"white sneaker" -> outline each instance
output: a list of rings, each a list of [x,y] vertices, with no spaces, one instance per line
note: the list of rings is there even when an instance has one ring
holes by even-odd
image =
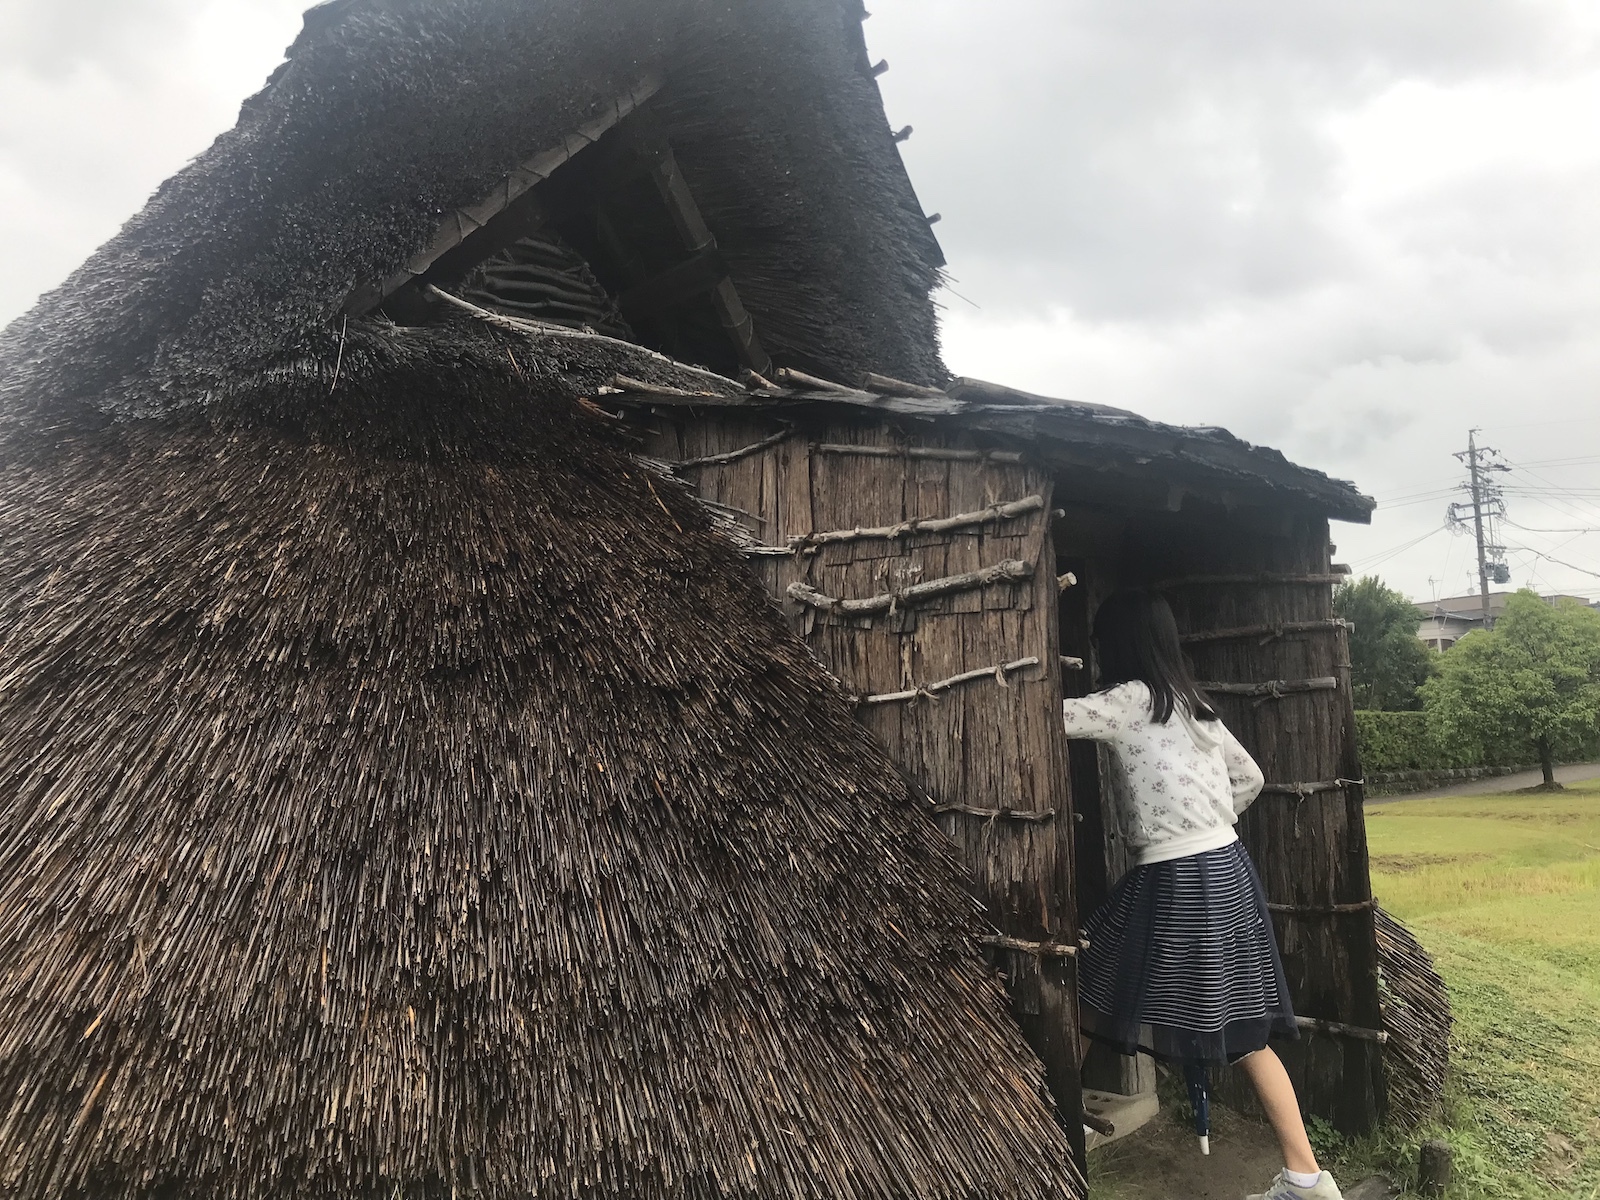
[[[1252,1195],[1246,1200],[1343,1200],[1342,1193],[1329,1172],[1322,1171],[1315,1186],[1309,1189],[1299,1187],[1289,1182],[1284,1174],[1280,1173],[1265,1193]]]

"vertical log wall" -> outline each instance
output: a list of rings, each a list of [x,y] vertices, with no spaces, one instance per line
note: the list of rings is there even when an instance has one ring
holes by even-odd
[[[752,562],[799,632],[848,687],[862,697],[889,695],[1030,658],[1037,663],[910,700],[862,704],[859,716],[943,811],[935,818],[964,854],[991,919],[1005,935],[989,948],[1010,987],[1019,1022],[1043,1061],[1066,1128],[1082,1148],[1074,954],[1079,933],[1073,903],[1072,833],[1065,740],[1059,716],[1061,688],[1056,608],[1059,591],[1050,529],[1052,481],[1014,454],[997,459],[975,455],[970,445],[921,438],[918,457],[851,452],[840,447],[905,448],[905,442],[888,427],[842,423],[810,428],[733,460],[687,468],[683,473],[705,499],[726,507],[759,542],[783,548],[790,538],[976,512],[993,505],[1038,499],[1023,515],[939,533],[830,542],[809,553],[753,557]],[[722,412],[708,418],[657,411],[646,451],[675,464],[738,453],[772,441],[775,425]],[[825,597],[856,601],[1004,564],[1026,564],[1027,577],[964,589],[932,602],[896,603],[891,612],[848,617],[790,598],[791,585],[801,582]]]
[[[1300,1042],[1280,1047],[1307,1111],[1328,1118],[1342,1131],[1359,1134],[1373,1128],[1383,1111],[1382,1048],[1373,1033],[1382,1029],[1373,910],[1350,686],[1347,631],[1332,620],[1330,547],[1326,520],[1282,515],[1245,520],[1153,518],[1129,527],[1128,557],[1171,598],[1200,680],[1244,687],[1280,681],[1287,686],[1254,694],[1212,693],[1223,717],[1262,766],[1269,787],[1241,820],[1240,833],[1257,865],[1271,904],[1297,1014],[1321,1023],[1303,1030]]]

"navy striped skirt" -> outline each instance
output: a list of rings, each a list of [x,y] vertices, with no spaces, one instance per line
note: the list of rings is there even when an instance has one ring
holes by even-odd
[[[1265,1047],[1270,1033],[1297,1037],[1297,1028],[1264,892],[1243,844],[1235,843],[1199,854],[1131,869],[1084,928],[1090,946],[1080,956],[1080,999],[1085,1032],[1127,1054],[1145,1052],[1170,1061],[1231,1062]]]

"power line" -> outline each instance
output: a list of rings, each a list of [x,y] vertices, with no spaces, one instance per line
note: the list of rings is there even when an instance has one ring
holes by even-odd
[[[1576,528],[1545,529],[1524,526],[1505,517],[1505,523],[1521,531],[1543,534],[1586,534],[1600,532],[1600,526]]]
[[[1364,567],[1378,567],[1399,554],[1411,549],[1448,529],[1448,525],[1441,525],[1403,544],[1352,561]]]
[[[1559,565],[1596,578],[1600,578],[1600,572],[1568,563],[1537,551],[1527,551],[1538,557]]]

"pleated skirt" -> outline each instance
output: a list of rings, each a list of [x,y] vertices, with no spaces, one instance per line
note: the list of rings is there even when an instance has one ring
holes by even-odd
[[[1138,867],[1128,872],[1085,926],[1089,947],[1080,955],[1080,999],[1085,1032],[1126,1054],[1149,1053],[1168,1061],[1232,1062],[1266,1046],[1270,1035],[1299,1036],[1264,891],[1243,844],[1235,843],[1196,855]]]

